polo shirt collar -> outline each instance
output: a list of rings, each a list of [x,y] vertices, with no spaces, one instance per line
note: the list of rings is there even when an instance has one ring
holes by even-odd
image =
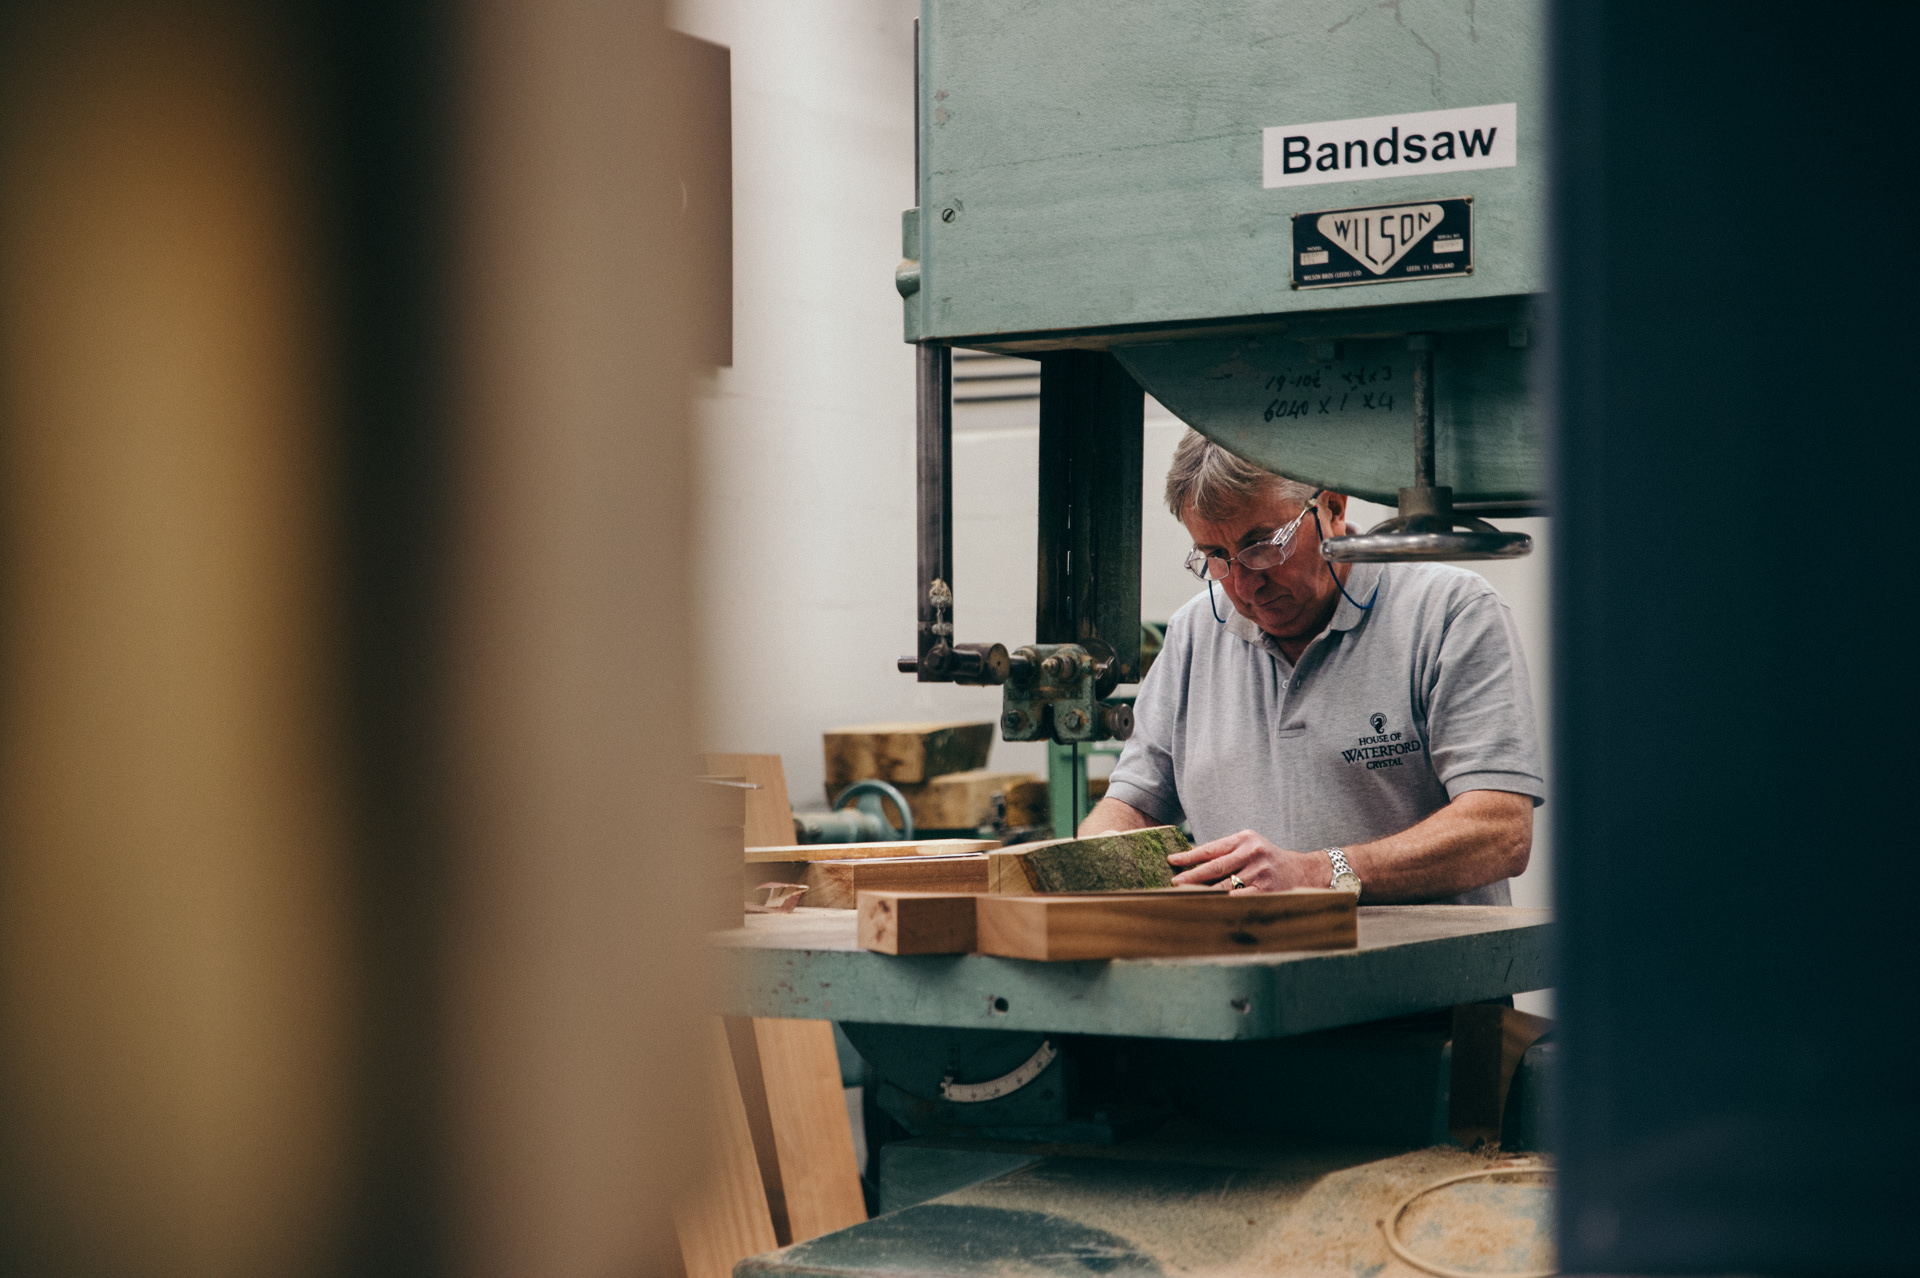
[[[1351,566],[1345,590],[1327,627],[1329,631],[1347,631],[1359,626],[1368,616],[1368,610],[1358,607],[1345,596],[1349,594],[1363,602],[1372,602],[1385,565],[1377,563],[1356,563]],[[1229,633],[1249,643],[1280,656],[1277,642],[1223,599],[1228,608],[1225,624]]]

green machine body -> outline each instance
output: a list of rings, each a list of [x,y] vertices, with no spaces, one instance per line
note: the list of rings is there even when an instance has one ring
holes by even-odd
[[[1525,537],[1496,532],[1478,518],[1538,510],[1543,441],[1529,382],[1534,302],[1544,290],[1544,6],[1522,0],[1358,6],[1326,0],[1219,0],[1200,7],[1146,0],[923,0],[917,39],[917,207],[907,211],[895,283],[903,298],[905,339],[921,348],[921,656],[952,640],[953,600],[930,607],[929,588],[950,583],[950,349],[961,346],[1041,361],[1042,511],[1038,642],[1086,644],[1114,684],[1138,677],[1138,477],[1121,473],[1139,456],[1137,395],[1143,389],[1196,430],[1251,461],[1290,478],[1400,507],[1400,517],[1329,558],[1467,558],[1526,553]],[[1047,509],[1055,483],[1068,494]]]

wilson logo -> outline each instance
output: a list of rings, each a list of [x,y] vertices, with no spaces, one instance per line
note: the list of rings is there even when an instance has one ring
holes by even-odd
[[[1375,275],[1382,275],[1440,224],[1444,211],[1438,203],[1386,207],[1356,212],[1340,212],[1321,215],[1315,225],[1319,232],[1339,245]]]

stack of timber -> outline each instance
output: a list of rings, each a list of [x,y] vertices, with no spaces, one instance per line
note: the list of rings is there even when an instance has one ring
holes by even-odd
[[[796,837],[781,755],[773,754],[731,754],[709,753],[701,756],[702,770],[712,777],[738,777],[747,784],[744,826],[746,846],[788,844]]]
[[[1036,775],[977,768],[929,778],[919,783],[894,783],[907,800],[917,830],[950,830],[973,829],[1001,819],[1008,828],[1035,826],[1047,820],[1048,783]],[[831,803],[846,785],[829,778],[824,787]],[[1005,806],[996,812],[996,798]]]
[[[830,793],[836,795],[846,786],[860,780],[879,779],[899,785],[925,783],[941,776],[985,768],[995,726],[989,722],[933,722],[929,723],[881,723],[836,729],[823,734],[825,778]]]
[[[809,889],[799,903],[811,907],[853,909],[861,890],[914,890],[944,892],[984,892],[988,890],[988,851],[1000,845],[992,840],[943,839],[908,842],[825,845],[792,845],[774,848],[748,848],[744,887],[749,891],[767,882],[802,883]]]
[[[862,948],[895,955],[977,953],[1047,961],[1205,956],[1355,948],[1357,944],[1357,896],[1333,889],[1296,889],[1286,892],[1229,894],[1218,890],[1163,889],[1133,892],[1045,895],[954,895],[929,893],[861,892],[857,933]]]
[[[989,854],[989,892],[1007,894],[1089,892],[1171,887],[1173,870],[1166,857],[1191,848],[1187,839],[1172,825],[1076,839],[1064,839],[1026,844]]]

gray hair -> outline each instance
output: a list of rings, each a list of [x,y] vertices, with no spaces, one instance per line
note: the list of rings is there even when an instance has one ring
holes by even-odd
[[[1276,475],[1245,460],[1189,428],[1176,447],[1166,481],[1165,501],[1177,520],[1191,506],[1202,518],[1212,521],[1226,519],[1252,501],[1269,495],[1306,506],[1316,491],[1315,487]]]

